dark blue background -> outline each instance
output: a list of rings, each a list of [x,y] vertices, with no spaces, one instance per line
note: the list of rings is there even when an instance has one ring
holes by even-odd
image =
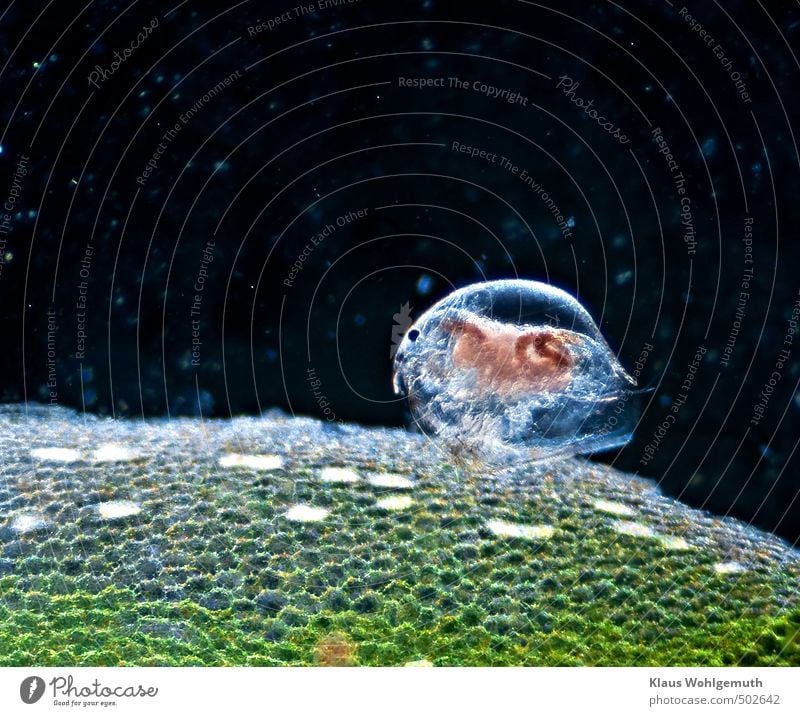
[[[402,425],[405,411],[390,390],[393,318],[408,301],[413,318],[456,286],[515,275],[551,282],[580,297],[629,371],[647,344],[652,345],[640,382],[655,387],[631,445],[604,460],[660,480],[666,492],[721,514],[733,514],[795,540],[800,536],[798,488],[798,345],[793,346],[760,418],[751,422],[784,345],[798,292],[798,99],[800,14],[794,4],[766,8],[755,2],[695,3],[687,10],[716,40],[733,63],[726,68],[671,2],[356,2],[291,18],[270,30],[247,30],[296,7],[291,3],[183,4],[174,9],[155,2],[77,6],[14,2],[2,15],[0,194],[6,195],[21,155],[30,156],[6,242],[0,289],[4,316],[1,400],[55,402],[117,417],[171,414],[225,416],[274,408],[370,424]],[[540,182],[570,225],[566,237],[545,202],[517,177],[496,164],[452,151],[453,140],[508,157]],[[400,88],[397,77],[452,77],[520,92],[527,107],[458,88]],[[659,126],[686,180],[697,247],[688,253],[673,178],[651,134]],[[622,146],[555,87],[561,75],[580,83],[576,91],[631,139]],[[723,360],[734,331],[745,263],[744,225],[752,218],[753,277],[729,362]],[[93,88],[87,80],[96,65],[106,68],[154,17],[159,25],[110,76]],[[368,215],[337,229],[313,247],[290,288],[283,282],[310,239],[341,217],[363,208]],[[182,125],[143,185],[136,179],[175,123]],[[85,356],[78,356],[78,301],[85,279]],[[207,270],[198,325],[191,322],[199,269]],[[694,357],[705,348],[684,403],[675,404]],[[206,101],[201,98],[237,70],[241,76]],[[751,100],[745,103],[730,76],[739,72]],[[671,413],[676,418],[652,451],[656,432]],[[93,248],[87,277],[80,275],[88,244]],[[192,365],[192,329],[203,343]],[[179,119],[200,100],[201,106],[185,124]],[[213,240],[213,262],[202,250]]]

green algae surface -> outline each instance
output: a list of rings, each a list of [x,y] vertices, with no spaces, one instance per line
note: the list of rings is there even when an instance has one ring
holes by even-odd
[[[492,474],[453,466],[426,438],[397,431],[333,425],[279,415],[218,421],[185,420],[136,422],[83,418],[58,408],[0,409],[0,441],[3,457],[0,487],[0,665],[398,665],[420,660],[442,665],[800,665],[800,556],[784,542],[732,520],[716,518],[661,495],[653,483],[577,458]]]

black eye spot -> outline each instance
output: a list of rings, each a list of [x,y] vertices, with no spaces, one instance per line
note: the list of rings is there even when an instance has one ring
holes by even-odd
[[[409,330],[408,336],[409,340],[413,342],[415,342],[419,336],[419,331],[415,329],[410,331]]]

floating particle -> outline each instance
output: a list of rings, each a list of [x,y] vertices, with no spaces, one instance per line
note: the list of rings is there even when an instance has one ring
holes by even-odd
[[[717,146],[717,141],[715,137],[709,137],[702,142],[701,149],[702,153],[706,158],[710,158],[715,154]]]
[[[599,499],[594,501],[593,505],[596,510],[617,516],[632,517],[635,515],[635,511],[625,504]]]
[[[588,312],[568,293],[543,283],[524,280],[502,280],[471,285],[452,293],[424,313],[407,331],[394,357],[394,386],[397,393],[407,397],[412,418],[424,432],[438,437],[457,456],[476,458],[490,465],[547,459],[553,456],[597,452],[622,446],[629,441],[638,418],[639,403],[635,380],[627,374],[605,341]]]
[[[530,540],[541,540],[549,538],[554,533],[554,527],[547,525],[524,525],[511,523],[499,520],[491,520],[486,524],[490,531],[497,536],[503,537],[529,539]]]
[[[291,507],[285,514],[286,519],[296,522],[316,522],[324,520],[329,514],[328,510],[321,508],[317,508],[302,504],[298,504]]]
[[[404,495],[396,496],[384,498],[380,500],[375,505],[380,509],[392,511],[397,511],[407,509],[412,506],[413,502],[412,498]]]
[[[402,475],[391,473],[376,473],[369,475],[368,480],[369,484],[374,487],[390,489],[410,489],[414,487],[414,482]]]
[[[134,502],[123,500],[119,500],[101,503],[97,505],[97,511],[101,518],[105,520],[115,520],[122,519],[137,515],[141,512],[141,506]]]
[[[418,294],[424,296],[429,294],[433,286],[433,280],[431,276],[427,274],[422,274],[419,278],[416,285],[416,289]]]
[[[24,534],[40,530],[46,528],[48,524],[44,516],[38,513],[25,513],[16,516],[13,520],[10,526],[11,530],[18,534]]]
[[[279,470],[283,465],[283,459],[277,455],[248,455],[231,453],[220,458],[219,463],[220,467],[243,467],[254,470]]]
[[[79,451],[74,449],[68,448],[50,447],[48,448],[38,448],[31,450],[31,456],[35,459],[43,461],[56,462],[73,462],[81,460],[81,455]]]
[[[623,285],[629,283],[634,274],[632,270],[623,271],[616,275],[615,280],[616,285]]]
[[[320,480],[329,483],[356,483],[360,479],[358,474],[353,468],[339,467],[324,467],[320,472]]]

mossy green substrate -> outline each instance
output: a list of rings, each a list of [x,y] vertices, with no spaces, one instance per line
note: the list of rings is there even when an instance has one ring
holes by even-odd
[[[16,592],[7,578],[0,585],[8,600],[0,609],[0,666],[229,665],[271,666],[325,663],[327,640],[346,635],[353,647],[347,663],[365,665],[397,665],[422,657],[437,665],[711,665],[800,665],[800,611],[781,618],[760,616],[707,625],[681,625],[680,620],[665,634],[655,619],[633,629],[594,610],[575,616],[559,609],[548,615],[547,629],[540,628],[544,609],[531,603],[505,619],[475,624],[480,610],[468,607],[439,618],[434,608],[403,609],[401,601],[372,616],[351,611],[321,611],[301,626],[280,613],[266,618],[261,614],[209,610],[188,599],[173,604],[143,600],[135,591],[110,587],[95,595],[78,591],[65,595],[35,592]]]
[[[652,484],[578,459],[526,468],[508,481],[457,472],[421,438],[396,431],[327,428],[319,423],[277,417],[214,422],[178,421],[141,425],[98,420],[82,430],[69,413],[44,413],[40,428],[16,414],[5,416],[0,526],[0,665],[291,665],[324,664],[395,665],[422,659],[441,665],[800,665],[798,554],[773,537],[728,520],[718,520],[660,495]],[[31,445],[58,445],[86,451],[103,439],[131,448],[139,457],[121,463],[50,465],[29,458]],[[388,471],[413,479],[412,506],[396,511],[381,509],[377,501],[397,491],[375,488],[365,478]],[[220,466],[220,457],[230,452],[282,454],[286,463],[279,471]],[[96,504],[114,499],[135,501],[143,511],[124,520],[100,520]],[[496,521],[521,526],[552,526],[552,535],[536,539],[497,536]],[[320,522],[299,523],[286,520],[287,509],[299,503],[323,508],[330,514]],[[320,480],[320,469],[331,464],[354,469],[359,481],[334,485]],[[10,528],[16,516],[34,510],[45,518],[48,526],[19,535]],[[626,516],[611,515],[616,504]]]

